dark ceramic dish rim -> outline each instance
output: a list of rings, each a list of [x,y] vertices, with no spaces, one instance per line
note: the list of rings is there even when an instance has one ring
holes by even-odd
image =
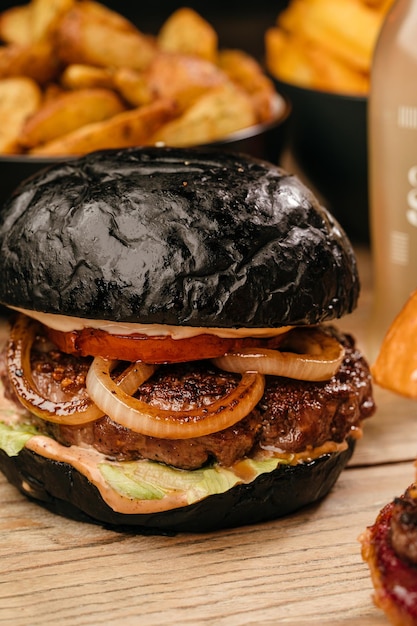
[[[332,99],[351,102],[366,103],[369,97],[354,94],[335,92],[328,91],[321,89],[314,89],[293,83],[283,81],[272,76],[274,83],[278,90],[286,90],[301,94],[306,93],[323,96]]]

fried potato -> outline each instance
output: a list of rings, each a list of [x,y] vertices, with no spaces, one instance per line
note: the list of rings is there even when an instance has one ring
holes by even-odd
[[[393,0],[365,0],[365,4],[370,7],[383,12],[386,13],[390,8],[393,2]]]
[[[18,5],[10,8],[0,13],[0,38],[3,42],[24,45],[30,42],[31,38],[31,24],[30,20],[31,14],[30,5]]]
[[[217,66],[199,57],[177,53],[160,52],[155,56],[147,70],[141,73],[127,68],[120,68],[114,72],[114,86],[127,101],[135,105],[145,104],[156,98],[168,98],[176,102],[178,109],[183,111],[208,90],[214,87],[225,84],[229,80],[225,72]]]
[[[65,64],[83,64],[101,67],[128,67],[139,70],[146,68],[155,54],[156,50],[155,42],[148,36],[143,34],[129,21],[113,11],[98,3],[88,0],[76,4],[63,17],[57,29],[56,40],[58,55]]]
[[[112,88],[114,83],[113,79],[114,71],[112,68],[100,67],[96,67],[91,65],[79,64],[70,64],[62,72],[60,76],[60,82],[63,87],[69,89],[102,88]]]
[[[152,143],[159,129],[185,145],[212,141],[231,132],[274,117],[277,98],[271,82],[254,59],[240,51],[227,51],[219,56],[217,34],[211,25],[194,10],[186,7],[175,11],[163,24],[157,36],[153,37],[142,32],[125,17],[95,0],[28,0],[23,4],[0,12],[0,37],[4,44],[0,46],[0,80],[16,77],[24,77],[36,82],[41,101],[26,114],[25,123],[20,126],[18,140],[7,144],[7,151],[12,144],[16,153],[55,155],[61,156],[86,153],[100,148],[119,147]]]
[[[158,34],[157,41],[160,49],[169,52],[176,52],[199,57],[215,63],[217,55],[218,39],[217,34],[210,24],[191,8],[184,7],[177,10],[165,21]]]
[[[59,64],[56,58],[51,42],[45,41],[25,45],[11,44],[6,46],[0,47],[0,78],[20,76],[25,76],[31,78],[41,85],[41,86],[53,80],[57,77],[59,70]]]
[[[160,97],[175,99],[180,109],[185,109],[209,89],[228,83],[227,75],[218,67],[202,58],[178,53],[160,53],[153,60],[146,73],[146,79],[150,89]]]
[[[266,62],[267,68],[271,74],[283,81],[297,85],[313,88],[318,88],[317,83],[317,73],[315,68],[310,61],[308,57],[308,51],[305,46],[303,40],[276,27],[271,27],[266,31],[265,38],[267,55],[266,56]],[[330,84],[329,89],[334,88]]]
[[[65,91],[62,87],[62,86],[56,83],[50,83],[44,87],[43,92],[43,98],[42,105],[43,105],[50,100],[54,99],[66,92]]]
[[[248,94],[230,82],[210,90],[202,96],[178,118],[169,122],[159,129],[151,139],[151,143],[160,143],[178,147],[210,143],[241,129],[255,124],[257,120],[252,102]]]
[[[174,116],[176,111],[172,102],[159,100],[149,105],[126,111],[118,114],[104,121],[88,124],[60,138],[33,149],[29,152],[34,155],[47,156],[78,155],[101,149],[126,147],[143,145],[147,144],[157,129]]]
[[[37,110],[41,103],[42,95],[40,88],[32,79],[24,77],[18,77],[14,78],[8,78],[0,80],[0,117],[1,121],[0,130],[0,152],[8,154],[19,152],[18,138],[22,128],[27,118]]]
[[[53,33],[57,26],[61,17],[75,4],[75,0],[32,0],[29,5],[30,15],[30,28],[32,41],[39,41],[49,36]]]
[[[310,41],[321,46],[331,54],[360,71],[368,71],[375,43],[379,32],[383,17],[381,13],[371,9],[362,3],[354,0],[338,0],[336,4],[333,0],[293,0],[289,8],[280,15],[279,24],[285,31],[296,33],[304,36]]]
[[[58,137],[69,133],[87,124],[104,120],[124,111],[125,107],[119,97],[113,91],[102,89],[85,89],[60,94],[55,98],[50,98],[26,121],[19,138],[20,144],[29,148],[52,141]]]
[[[341,60],[335,57],[329,56],[320,46],[312,46],[309,50],[309,57],[316,70],[316,80],[318,89],[323,90],[335,89],[339,92],[345,91],[349,93],[354,93],[357,95],[366,95],[369,91],[369,75],[364,73],[355,71],[352,67],[346,64]]]
[[[0,13],[0,39],[7,43],[14,43],[22,45],[27,45],[51,36],[60,19],[74,4],[76,0],[32,0],[29,4],[12,7]]]
[[[276,95],[274,86],[272,82],[264,73],[259,63],[251,56],[243,51],[235,49],[220,50],[218,56],[218,66],[228,75],[230,79],[238,84],[247,92],[252,96],[259,122],[270,120],[274,112]]]
[[[382,343],[379,354],[371,370],[375,381],[378,385],[405,396],[417,399],[417,290],[410,297],[391,325]]]
[[[369,75],[355,70],[338,59],[330,56],[319,46],[308,44],[300,38],[290,35],[277,28],[270,28],[265,35],[270,54],[267,61],[267,67],[271,73],[286,82],[301,86],[306,86],[313,89],[366,95],[369,90]]]
[[[150,103],[156,98],[157,94],[152,88],[147,78],[144,74],[130,68],[118,68],[113,75],[113,86],[128,103],[135,107]]]
[[[342,93],[365,94],[369,93],[370,70],[374,47],[385,16],[393,0],[304,0],[292,0],[278,16],[276,25],[268,29],[265,34],[265,50],[266,64],[271,74],[280,80],[306,87]]]

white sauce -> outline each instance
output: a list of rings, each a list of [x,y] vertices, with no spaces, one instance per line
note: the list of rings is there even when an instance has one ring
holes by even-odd
[[[65,447],[49,437],[41,435],[35,435],[27,442],[25,447],[42,456],[60,462],[66,462],[88,478],[90,482],[96,486],[107,505],[115,511],[123,514],[154,513],[188,505],[185,494],[174,493],[166,496],[159,500],[133,500],[118,493],[105,481],[99,469],[99,463],[107,460],[105,456],[91,448],[84,448],[77,446]]]
[[[223,338],[256,337],[272,337],[291,330],[291,326],[286,326],[275,328],[232,328],[198,327],[180,326],[156,324],[145,324],[122,322],[114,322],[107,320],[99,320],[45,313],[12,307],[16,310],[30,317],[55,330],[66,332],[77,331],[87,328],[100,329],[112,334],[125,335],[136,333],[144,334],[150,336],[169,336],[175,339],[182,339],[204,334],[214,335]]]

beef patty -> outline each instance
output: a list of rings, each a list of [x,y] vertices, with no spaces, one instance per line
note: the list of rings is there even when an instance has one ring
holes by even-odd
[[[227,466],[246,456],[262,450],[297,453],[320,446],[329,441],[340,443],[366,418],[374,413],[371,377],[368,366],[351,337],[329,329],[345,347],[345,358],[339,370],[328,382],[307,382],[266,375],[265,391],[261,400],[252,412],[237,424],[222,431],[197,438],[182,440],[159,439],[134,432],[114,422],[107,416],[81,426],[62,425],[39,420],[36,425],[64,445],[91,445],[112,459],[129,460],[144,458],[160,461],[182,469],[196,469],[213,460]],[[200,361],[190,363],[160,366],[153,376],[143,384],[134,396],[159,408],[171,406],[181,409],[200,407],[221,397],[237,384],[239,375],[221,371],[209,362]],[[59,400],[68,393],[82,393],[90,361],[65,354],[41,345],[33,350],[31,360],[34,379],[41,391]],[[8,384],[3,371],[3,380]]]

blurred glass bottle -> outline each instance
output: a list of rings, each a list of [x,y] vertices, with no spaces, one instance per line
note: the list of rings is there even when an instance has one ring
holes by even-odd
[[[371,237],[374,279],[374,302],[369,347],[370,358],[375,357],[381,341],[393,319],[405,303],[410,293],[417,288],[417,0],[396,0],[388,13],[376,46],[371,73],[371,88],[368,106],[368,130]]]

